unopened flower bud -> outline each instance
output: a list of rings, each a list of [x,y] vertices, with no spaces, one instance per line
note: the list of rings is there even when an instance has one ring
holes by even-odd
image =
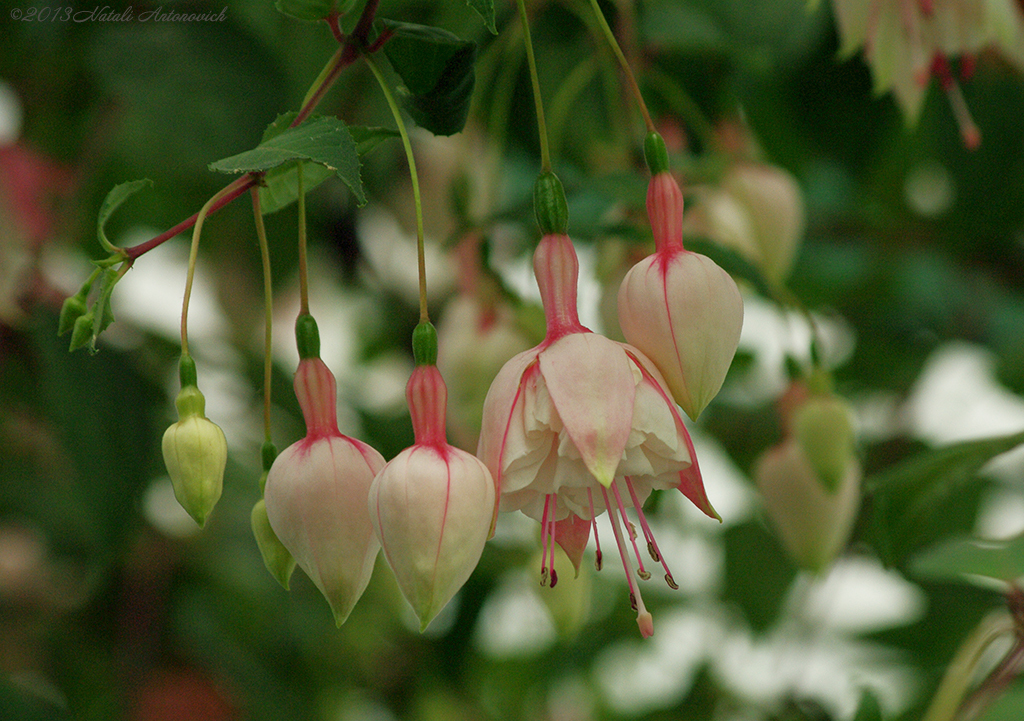
[[[69,350],[74,351],[87,345],[91,340],[93,336],[94,316],[94,312],[90,310],[84,314],[77,317],[73,324]]]
[[[682,243],[683,196],[674,178],[667,171],[651,179],[647,201],[657,252],[632,267],[619,287],[618,306],[620,325],[627,341],[648,356],[662,373],[675,400],[695,420],[721,388],[737,348],[743,319],[743,305],[739,290],[729,274],[707,257],[684,249]]]
[[[78,319],[83,316],[88,312],[88,308],[84,295],[81,293],[69,297],[63,302],[59,318],[58,335],[63,335],[74,328]]]
[[[193,384],[183,386],[176,399],[179,421],[168,428],[163,437],[162,444],[163,456],[176,498],[181,505],[200,526],[204,525],[207,518],[221,496],[224,474],[227,458],[227,443],[223,431],[205,416],[205,400],[198,387]],[[183,365],[192,359],[184,356],[182,361]]]
[[[832,396],[812,396],[807,402],[796,410],[793,417],[793,434],[826,491],[835,494],[846,475],[848,467],[855,461],[855,437],[851,417],[846,405],[842,400]]]
[[[485,465],[473,455],[446,443],[445,434],[446,387],[435,365],[420,365],[414,371],[406,389],[417,442],[383,467],[375,478],[369,492],[369,512],[376,535],[402,592],[425,628],[465,583],[478,562],[489,534],[495,507],[494,481]]]

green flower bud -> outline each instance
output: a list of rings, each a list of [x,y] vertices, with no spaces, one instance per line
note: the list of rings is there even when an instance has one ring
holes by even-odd
[[[59,318],[58,335],[63,335],[73,329],[78,319],[83,316],[88,312],[88,307],[86,303],[84,294],[79,293],[68,298],[63,303]]]
[[[285,546],[280,541],[270,524],[264,500],[260,499],[254,506],[251,513],[251,527],[264,561],[266,568],[285,590],[289,590],[290,582],[290,577],[296,565],[296,561]],[[261,479],[261,485],[266,481]]]
[[[319,358],[320,350],[320,340],[318,326],[314,318],[309,313],[298,315],[295,328],[296,341],[300,359]]]
[[[176,400],[179,421],[168,428],[163,437],[162,446],[164,460],[173,486],[176,499],[200,526],[204,525],[207,517],[219,499],[222,491],[223,477],[227,459],[227,444],[223,431],[205,416],[205,399],[195,384],[182,388]]]
[[[81,315],[74,321],[69,350],[72,352],[89,344],[93,337],[94,315],[93,311],[89,310],[86,314]]]
[[[842,400],[833,396],[812,396],[808,401],[796,410],[793,420],[793,434],[826,492],[833,494],[837,492],[855,458],[855,436],[851,417],[846,405]]]

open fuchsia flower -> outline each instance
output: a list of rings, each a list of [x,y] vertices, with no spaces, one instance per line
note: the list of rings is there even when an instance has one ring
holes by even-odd
[[[627,274],[620,287],[618,302],[619,321],[626,340],[648,356],[663,373],[675,399],[691,418],[696,419],[721,388],[738,346],[743,317],[742,298],[732,277],[706,256],[684,250],[682,243],[683,196],[678,184],[669,171],[664,142],[653,133],[648,139],[648,158],[653,174],[647,194],[647,204],[657,251],[633,267]]]
[[[339,433],[336,417],[336,379],[319,357],[319,340],[312,316],[302,315],[296,325],[301,358],[294,379],[295,392],[307,427],[306,436],[283,451],[274,461],[267,476],[264,497],[269,522],[278,539],[328,600],[338,626],[344,622],[368,584],[379,548],[366,507],[367,494],[374,477],[385,463],[381,454],[367,444]]]
[[[421,621],[424,630],[464,584],[476,566],[488,537],[495,504],[494,481],[486,466],[473,455],[447,443],[445,430],[447,390],[436,364],[437,342],[433,327],[426,322],[417,328],[417,364],[407,385],[407,396],[416,442],[379,470],[369,492],[368,506],[373,528],[403,594]]]
[[[642,635],[651,636],[654,623],[641,598],[627,544],[632,544],[639,578],[649,579],[625,508],[634,507],[651,557],[664,567],[667,584],[676,587],[641,508],[652,490],[678,488],[708,516],[719,518],[707,499],[690,436],[657,368],[637,348],[597,335],[579,323],[576,304],[578,261],[570,238],[558,230],[566,224],[541,221],[545,233],[534,254],[534,267],[547,321],[547,336],[541,344],[512,358],[497,375],[487,396],[478,455],[490,469],[500,490],[500,511],[520,511],[542,523],[542,583],[556,584],[557,576],[552,572],[555,542],[562,546],[577,567],[593,528],[599,568],[602,556],[594,519],[607,509]]]

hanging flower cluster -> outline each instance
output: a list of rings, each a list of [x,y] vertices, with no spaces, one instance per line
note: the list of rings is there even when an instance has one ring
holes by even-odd
[[[578,259],[566,230],[567,218],[561,185],[552,174],[541,175],[536,188],[538,219],[544,234],[534,254],[534,269],[547,321],[547,335],[541,344],[512,358],[497,375],[486,399],[478,453],[496,479],[502,512],[520,510],[541,523],[542,583],[554,585],[554,545],[559,543],[577,566],[592,529],[597,542],[596,518],[607,510],[642,635],[651,636],[654,622],[642,599],[637,578],[650,578],[626,512],[630,506],[637,516],[651,559],[663,567],[669,587],[677,587],[642,511],[643,503],[654,489],[678,489],[708,516],[718,518],[706,495],[692,441],[673,398],[699,398],[704,405],[717,392],[736,347],[742,315],[740,296],[731,280],[689,288],[687,265],[674,274],[671,255],[683,247],[664,249],[669,257],[644,260],[625,278],[620,295],[620,314],[636,322],[622,330],[648,347],[647,351],[594,334],[580,323],[577,308]],[[658,174],[653,178],[649,204],[661,243],[681,224],[682,198],[665,190],[665,176]],[[690,298],[712,309],[693,323],[676,315]],[[633,273],[651,278],[650,283],[632,281]],[[666,360],[662,367],[649,356],[651,352]],[[677,381],[675,389],[664,379],[670,372]],[[722,290],[724,304],[708,290]],[[724,327],[725,343],[717,342],[719,329]],[[654,325],[664,332],[645,332]],[[598,565],[603,555],[598,543]]]

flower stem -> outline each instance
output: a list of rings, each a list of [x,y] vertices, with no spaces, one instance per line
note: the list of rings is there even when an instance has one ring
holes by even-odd
[[[530,74],[536,111],[538,130],[538,135],[541,157],[541,172],[552,172],[547,130],[536,63],[524,0],[517,0],[518,10],[523,30],[523,36]]]
[[[305,201],[302,161],[300,159],[296,164],[297,180],[298,245],[298,262],[300,297],[300,315],[309,315],[307,243]]]
[[[189,218],[149,240],[138,245],[123,249],[126,260],[130,262],[172,238],[194,226],[200,214],[196,213]],[[207,214],[211,214],[238,197],[250,188],[259,183],[260,173],[249,173],[226,186],[213,197],[214,201],[209,207]]]
[[[622,50],[599,5],[597,0],[590,0],[598,23],[604,35],[623,70],[628,85],[635,98],[648,132],[652,132],[656,130],[631,67]]]
[[[271,439],[271,395],[272,373],[272,321],[273,299],[270,257],[266,233],[262,215],[260,197],[258,188],[253,187],[250,192],[252,200],[255,225],[261,258],[264,283],[264,307],[265,325],[264,348],[264,399],[263,416],[265,439],[268,443]]]
[[[417,170],[415,160],[405,122],[392,92],[379,68],[370,56],[365,54],[364,58],[378,82],[390,108],[398,128],[408,162],[411,179],[416,221],[419,288],[420,322],[424,323],[429,322],[427,303],[424,237],[422,206]]]
[[[197,215],[193,231],[188,264],[186,283],[183,299],[183,303],[181,319],[181,337],[182,355],[188,355],[187,321],[188,311],[202,227],[206,217],[215,203],[228,193],[230,185],[217,193],[206,202]]]

